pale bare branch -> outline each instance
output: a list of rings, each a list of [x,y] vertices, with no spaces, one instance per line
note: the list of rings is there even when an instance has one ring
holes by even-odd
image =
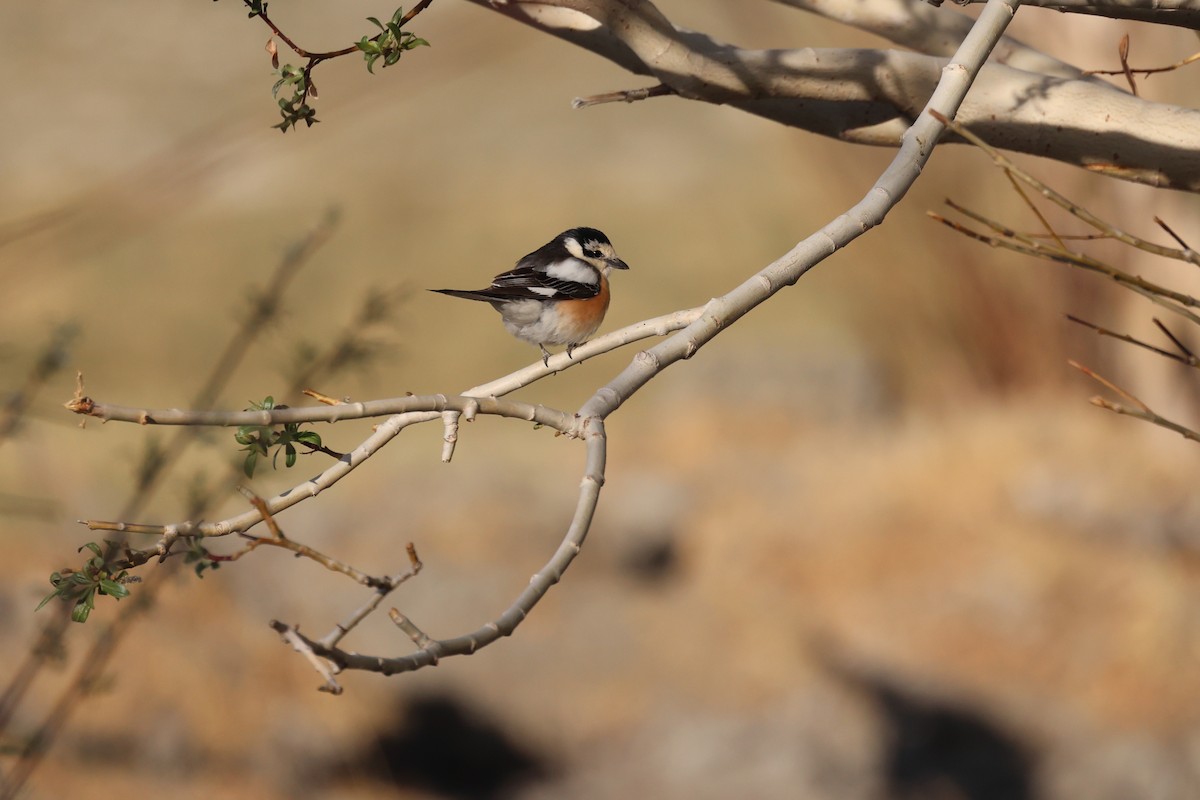
[[[1200,3],[1195,0],[1028,0],[1022,4],[1051,10],[1100,16],[1110,18],[1170,25],[1200,30]],[[986,0],[952,0],[959,5],[979,4]],[[932,0],[934,5],[940,4],[940,0]]]
[[[634,74],[651,76],[680,97],[734,107],[784,124],[854,143],[896,147],[930,97],[948,63],[944,57],[897,51],[834,49],[760,50],[744,49],[674,26],[646,0],[512,0],[498,5],[486,0],[470,0],[614,61]],[[999,148],[1044,156],[1114,177],[1161,187],[1200,191],[1200,111],[1142,100],[1092,77],[1063,77],[1061,67],[1045,74],[996,63],[979,70],[976,88],[960,109],[958,119]]]
[[[728,293],[709,302],[700,318],[683,330],[642,353],[619,375],[595,393],[580,409],[579,417],[604,417],[616,410],[635,392],[671,364],[690,357],[726,327],[786,286],[792,286],[810,269],[881,222],[915,182],[945,128],[939,118],[954,117],[993,46],[1003,34],[1018,5],[1018,0],[991,0],[943,72],[942,79],[925,108],[905,134],[897,156],[859,203],[802,241],[789,252]]]
[[[804,10],[878,36],[926,55],[950,57],[975,22],[965,14],[935,7],[924,0],[865,0],[848,4],[842,0],[773,0],[778,3]],[[996,44],[990,62],[1049,76],[1074,79],[1083,75],[1080,69],[1006,35]]]

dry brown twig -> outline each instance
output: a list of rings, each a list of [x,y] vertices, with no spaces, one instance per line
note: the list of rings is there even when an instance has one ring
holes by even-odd
[[[1130,402],[1132,406],[1113,402],[1099,396],[1094,396],[1088,401],[1096,406],[1118,414],[1132,417],[1177,433],[1190,441],[1200,442],[1200,433],[1186,426],[1163,417],[1152,410],[1147,404],[1109,380],[1074,361],[1068,361],[1069,365],[1105,386]]]
[[[1073,315],[1067,313],[1066,318],[1070,321],[1093,330],[1099,335],[1116,339],[1150,351],[1156,354],[1181,363],[1194,368],[1200,368],[1200,360],[1156,318],[1152,320],[1166,336],[1174,343],[1181,353],[1172,352],[1136,338],[1130,335],[1112,331]]]
[[[1041,234],[1023,233],[947,199],[946,204],[959,213],[987,227],[993,233],[982,233],[933,212],[926,212],[930,217],[963,235],[994,247],[1001,247],[1039,258],[1067,264],[1104,275],[1119,285],[1171,310],[1199,327],[1200,317],[1188,309],[1200,307],[1200,302],[1189,295],[1146,280],[1086,254],[1069,249],[1065,242],[1070,239],[1111,239],[1155,255],[1200,265],[1200,256],[1167,224],[1155,216],[1154,221],[1179,245],[1179,249],[1161,246],[1124,232],[1061,195],[1026,172],[964,127],[948,121],[948,129],[979,147],[1001,168],[1024,204],[1031,209],[1045,233]],[[1200,442],[1200,434],[1186,426],[1163,417],[1130,392],[1072,359],[1070,365],[1117,394],[1129,404],[1116,403],[1098,396],[1091,398],[1090,403],[1112,412],[1136,418],[1175,432],[1190,440]],[[1180,352],[1174,352],[1148,343],[1130,335],[1113,331],[1068,314],[1068,319],[1101,335],[1143,348],[1158,355],[1192,367],[1200,367],[1200,359],[1156,317],[1154,323]],[[1022,189],[1021,184],[1032,187],[1041,195],[1098,231],[1097,236],[1071,237],[1060,235]],[[1053,240],[1053,244],[1043,242],[1044,237]]]
[[[1128,60],[1130,49],[1130,38],[1128,34],[1124,34],[1118,44],[1118,56],[1121,68],[1114,70],[1085,70],[1083,75],[1098,75],[1109,76],[1120,75],[1124,76],[1133,94],[1138,96],[1138,89],[1135,79],[1136,74],[1147,77],[1154,74],[1159,74],[1174,71],[1200,61],[1200,52],[1195,53],[1177,62],[1165,66],[1146,68],[1135,68],[1131,67]]]

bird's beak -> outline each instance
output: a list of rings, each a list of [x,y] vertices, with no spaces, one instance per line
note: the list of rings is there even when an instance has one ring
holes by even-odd
[[[606,259],[607,264],[610,268],[617,269],[628,270],[629,266],[621,259],[616,257]]]

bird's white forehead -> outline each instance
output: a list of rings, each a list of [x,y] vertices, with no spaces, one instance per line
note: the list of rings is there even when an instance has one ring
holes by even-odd
[[[595,285],[599,279],[595,268],[575,258],[569,258],[548,264],[545,271],[550,277],[568,281]],[[567,239],[569,250],[571,242],[578,246],[573,239]]]
[[[605,253],[612,253],[613,249],[610,243],[596,239],[587,239],[581,244],[575,237],[571,236],[564,239],[564,245],[570,254],[579,258],[586,258],[585,251]]]

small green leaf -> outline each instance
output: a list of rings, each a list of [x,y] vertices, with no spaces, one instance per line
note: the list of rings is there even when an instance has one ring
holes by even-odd
[[[113,597],[118,600],[128,596],[130,593],[128,588],[121,584],[111,579],[102,579],[99,583],[100,593]]]
[[[35,611],[39,610],[52,600],[60,596],[60,591],[56,589],[44,597],[35,610]]]
[[[75,605],[72,610],[71,617],[72,621],[79,623],[84,623],[88,618],[92,610],[94,610],[94,599],[95,589],[89,589],[77,600]]]
[[[243,471],[247,478],[253,478],[253,476],[258,458],[258,453],[256,450],[252,450],[246,457],[243,464]]]
[[[103,554],[98,544],[94,542],[89,542],[77,549],[77,552],[82,552],[85,548],[91,550],[97,557],[103,557]]]

